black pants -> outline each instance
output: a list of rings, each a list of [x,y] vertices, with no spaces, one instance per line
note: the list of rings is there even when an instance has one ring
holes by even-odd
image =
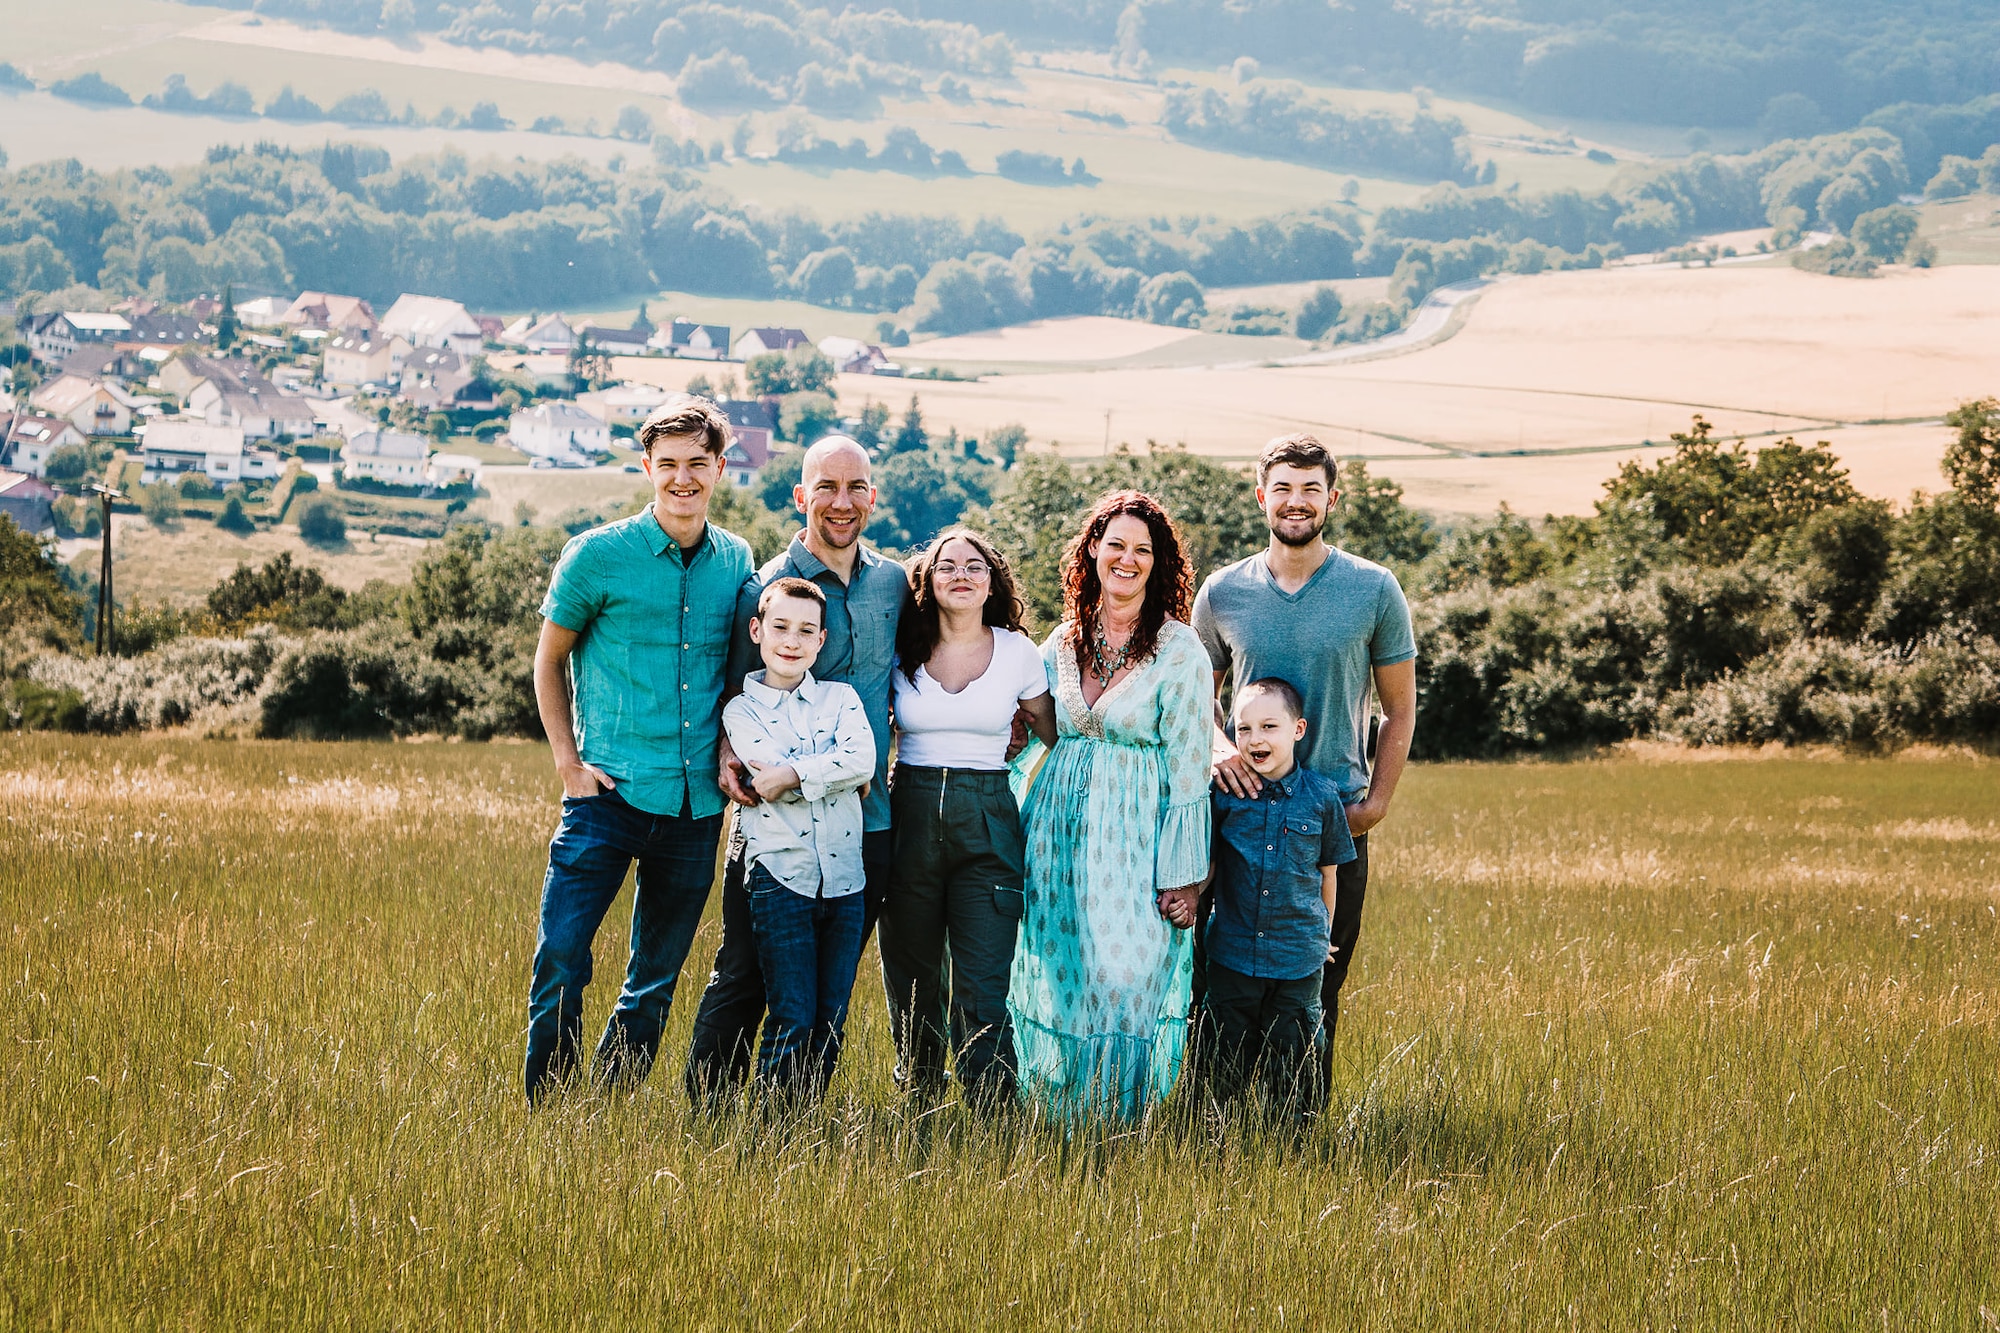
[[[1329,938],[1337,953],[1322,967],[1321,996],[1323,1039],[1319,1046],[1323,1077],[1331,1088],[1332,1052],[1337,1021],[1339,992],[1347,976],[1358,941],[1368,877],[1368,834],[1354,837],[1357,859],[1337,868],[1336,897]],[[1202,1029],[1201,1013],[1207,988],[1208,965],[1203,942],[1206,923],[1212,907],[1212,891],[1205,891],[1198,905],[1194,944],[1190,1026],[1199,1033]],[[1191,1073],[1204,1077],[1203,1063],[1209,1056],[1198,1039],[1190,1053]]]
[[[1317,1112],[1323,1103],[1325,1086],[1318,1048],[1322,1042],[1320,997],[1323,978],[1318,971],[1297,979],[1271,979],[1246,975],[1212,960],[1207,966],[1207,988],[1203,1008],[1203,1043],[1211,1053],[1206,1064],[1207,1096],[1224,1103],[1255,1086],[1270,1108],[1302,1117]]]
[[[733,838],[724,871],[721,906],[723,934],[697,1013],[683,1080],[688,1095],[697,1107],[733,1098],[749,1076],[759,1028],[766,1014],[766,987],[758,956],[745,875],[741,838]],[[864,832],[863,952],[878,917],[890,869],[892,845],[889,831]]]
[[[934,1097],[943,1091],[948,1041],[967,1103],[984,1110],[1013,1103],[1017,1066],[1006,996],[1024,902],[1023,877],[1025,839],[1005,771],[951,770],[898,764],[891,787],[895,853],[894,870],[882,911],[880,944],[883,973],[898,1050],[898,1077],[905,1089]]]

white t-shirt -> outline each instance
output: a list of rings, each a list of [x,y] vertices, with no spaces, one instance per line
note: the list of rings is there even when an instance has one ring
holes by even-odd
[[[898,662],[892,672],[893,704],[899,740],[898,761],[916,766],[982,770],[1003,770],[1017,703],[1047,693],[1049,686],[1040,650],[1026,635],[995,626],[992,659],[984,673],[955,694],[947,691],[920,666],[912,683]]]

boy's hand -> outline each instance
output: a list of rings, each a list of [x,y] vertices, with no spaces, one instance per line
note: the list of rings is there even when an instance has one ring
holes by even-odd
[[[1158,894],[1157,905],[1162,916],[1178,929],[1189,929],[1194,923],[1198,899],[1199,886],[1187,886],[1182,888],[1166,890]]]
[[[764,800],[773,800],[787,792],[799,788],[800,780],[795,769],[789,766],[775,766],[763,764],[753,760],[745,760],[752,774],[752,786],[757,796]]]

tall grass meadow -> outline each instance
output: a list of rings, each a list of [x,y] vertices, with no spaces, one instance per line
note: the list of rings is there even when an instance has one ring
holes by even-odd
[[[637,1093],[580,1090],[530,1114],[518,1082],[542,858],[558,809],[545,750],[533,746],[246,743],[0,736],[0,1324],[10,1328],[250,1326],[813,1328],[1061,1327],[2000,1328],[2000,768],[1973,756],[1894,760],[1615,758],[1566,764],[1423,765],[1412,770],[1375,845],[1369,909],[1343,1011],[1331,1110],[1304,1134],[1181,1104],[1132,1131],[1065,1134],[1024,1117],[989,1126],[953,1102],[926,1111],[899,1100],[873,950],[864,961],[843,1069],[824,1108],[793,1120],[689,1111],[678,1082],[689,1025],[719,929],[711,903],[654,1077]],[[623,971],[626,899],[602,931],[585,1030],[593,1039]]]

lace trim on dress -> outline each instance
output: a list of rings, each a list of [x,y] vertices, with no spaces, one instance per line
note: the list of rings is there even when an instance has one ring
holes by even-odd
[[[1101,715],[1086,704],[1082,691],[1080,674],[1074,649],[1067,641],[1067,634],[1063,634],[1058,643],[1058,669],[1057,694],[1079,733],[1090,739],[1101,741],[1105,738],[1104,722]]]

